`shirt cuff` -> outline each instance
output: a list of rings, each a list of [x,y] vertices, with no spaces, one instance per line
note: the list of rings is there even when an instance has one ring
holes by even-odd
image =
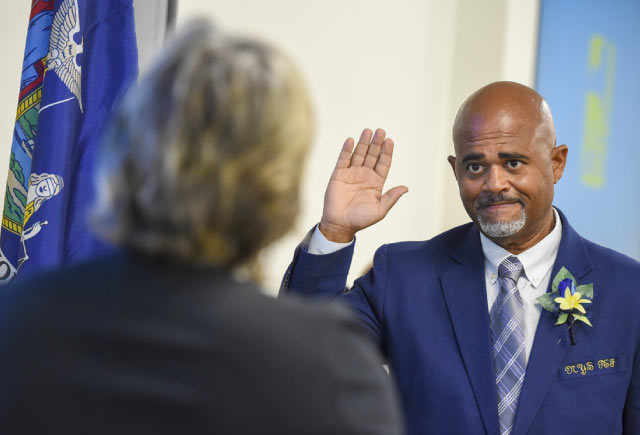
[[[308,253],[314,255],[324,255],[333,253],[338,251],[354,243],[354,240],[346,243],[334,242],[328,240],[320,231],[317,225],[313,232],[308,245],[307,250]]]

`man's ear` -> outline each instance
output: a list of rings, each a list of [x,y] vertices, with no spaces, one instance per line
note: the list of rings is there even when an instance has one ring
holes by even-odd
[[[450,155],[447,159],[451,166],[454,174],[454,177],[456,178],[456,182],[458,180],[457,177],[455,163],[456,165],[456,159],[455,157]]]
[[[551,154],[552,168],[553,168],[554,184],[558,182],[561,178],[563,174],[566,164],[568,152],[568,147],[563,144],[553,149]]]

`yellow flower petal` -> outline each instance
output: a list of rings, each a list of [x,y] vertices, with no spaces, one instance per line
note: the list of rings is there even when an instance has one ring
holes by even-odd
[[[576,304],[574,308],[576,308],[576,309],[584,314],[586,313],[585,309],[579,304]]]
[[[588,299],[581,299],[577,302],[580,303],[591,303],[592,301]]]
[[[560,307],[558,307],[562,310],[570,310],[571,308],[571,306],[565,301],[564,301],[560,303]]]
[[[554,302],[559,303],[561,303],[565,302],[565,299],[561,297],[558,297],[554,299]]]
[[[581,298],[582,294],[581,293],[576,291],[572,296],[577,300]]]

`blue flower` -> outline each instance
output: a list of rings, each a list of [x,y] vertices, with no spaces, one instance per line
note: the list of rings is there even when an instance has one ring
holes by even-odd
[[[543,309],[558,315],[555,325],[568,324],[569,332],[572,346],[576,344],[575,329],[575,325],[576,321],[581,321],[589,326],[593,326],[589,318],[589,311],[593,301],[593,284],[591,283],[578,286],[575,277],[563,266],[553,279],[550,291],[537,299]]]
[[[564,296],[565,292],[565,291],[568,287],[572,296],[576,291],[575,281],[573,279],[569,278],[564,278],[558,285],[558,291],[561,296]]]

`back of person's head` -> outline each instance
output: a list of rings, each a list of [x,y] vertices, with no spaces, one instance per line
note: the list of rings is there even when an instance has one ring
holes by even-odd
[[[204,20],[189,24],[171,41],[150,71],[125,97],[107,130],[97,165],[97,200],[92,220],[97,232],[117,245],[150,255],[168,257],[178,261],[209,264],[230,268],[249,262],[265,246],[279,238],[291,228],[297,215],[302,164],[312,136],[312,118],[310,101],[300,75],[291,62],[277,49],[253,39],[225,34]]]

